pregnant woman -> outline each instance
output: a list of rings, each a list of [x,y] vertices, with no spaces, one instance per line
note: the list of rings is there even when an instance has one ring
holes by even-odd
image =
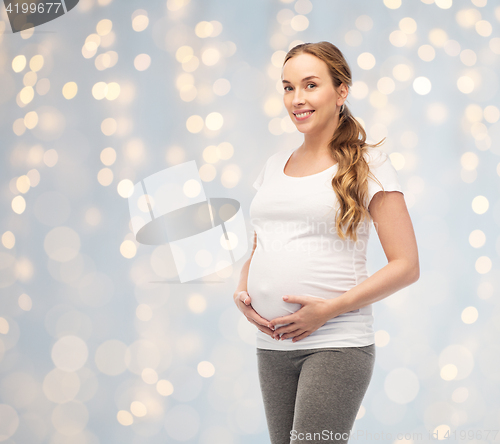
[[[375,145],[366,144],[366,133],[345,104],[352,82],[350,69],[340,50],[329,42],[299,44],[289,51],[285,58],[282,73],[285,107],[298,130],[304,134],[304,142],[299,148],[282,150],[270,156],[254,184],[257,192],[250,207],[251,222],[255,230],[253,253],[242,269],[239,285],[234,295],[235,303],[249,321],[257,327],[256,336],[258,370],[271,444],[310,443],[346,443],[372,376],[375,358],[372,304],[417,281],[419,277],[419,260],[415,236],[397,173],[387,154]],[[389,263],[369,277],[366,267],[366,252],[372,221]]]

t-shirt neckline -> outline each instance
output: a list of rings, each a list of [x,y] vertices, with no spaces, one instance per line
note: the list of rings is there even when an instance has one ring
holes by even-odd
[[[297,148],[292,148],[291,151],[290,155],[286,156],[285,161],[282,165],[281,168],[281,175],[285,177],[293,180],[300,179],[304,179],[321,175],[322,174],[329,171],[338,166],[338,163],[337,163],[326,169],[320,172],[310,175],[297,177],[293,176],[289,176],[285,174],[284,170],[288,161],[296,150]]]

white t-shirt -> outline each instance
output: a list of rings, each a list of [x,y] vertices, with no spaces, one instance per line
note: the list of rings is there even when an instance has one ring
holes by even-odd
[[[337,164],[319,173],[303,177],[291,177],[284,174],[284,168],[295,149],[278,151],[268,159],[253,185],[258,190],[250,206],[251,223],[257,235],[257,245],[250,264],[247,287],[253,309],[267,320],[290,314],[301,308],[301,304],[285,302],[282,297],[288,294],[327,298],[335,298],[368,278],[366,267],[366,250],[372,223],[365,220],[358,228],[358,240],[356,244],[349,238],[343,240],[337,235],[335,227],[335,214],[339,204],[330,181],[338,168]],[[334,317],[308,336],[293,343],[291,338],[277,341],[259,330],[256,331],[256,347],[266,349],[285,350],[314,348],[367,346],[374,343],[372,304]],[[370,147],[366,158],[373,174],[382,184],[385,191],[401,191],[397,173],[386,153],[377,148]],[[367,206],[375,194],[383,189],[369,176],[368,183],[369,198]]]

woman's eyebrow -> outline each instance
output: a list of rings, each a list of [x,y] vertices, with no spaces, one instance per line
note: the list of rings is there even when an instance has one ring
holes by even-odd
[[[309,80],[313,78],[318,78],[319,80],[319,77],[315,76],[309,76],[302,79],[302,82]],[[287,83],[291,84],[291,82],[287,80],[282,80],[282,83]]]

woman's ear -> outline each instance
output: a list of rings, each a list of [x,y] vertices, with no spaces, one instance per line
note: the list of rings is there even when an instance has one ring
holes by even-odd
[[[349,86],[344,83],[342,83],[341,86],[341,94],[345,101],[346,97],[347,98],[349,91]]]

